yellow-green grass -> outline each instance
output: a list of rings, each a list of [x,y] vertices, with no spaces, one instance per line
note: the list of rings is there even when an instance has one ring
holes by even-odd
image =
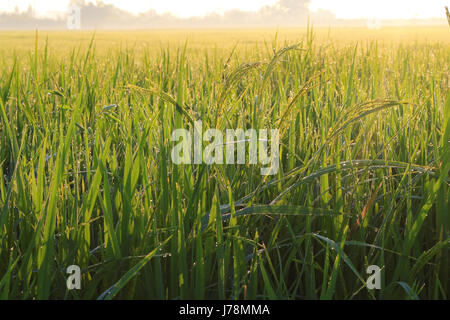
[[[0,298],[39,299],[119,298],[168,299],[414,299],[448,299],[450,123],[449,65],[450,48],[448,28],[386,28],[375,30],[345,29],[218,30],[107,32],[0,32]],[[271,128],[280,129],[280,172],[275,176],[261,176],[258,165],[174,165],[170,159],[172,130],[191,127],[191,120],[202,120],[204,129]],[[82,268],[82,289],[67,291],[65,267],[75,264]],[[382,266],[382,289],[369,291],[365,286],[368,265]]]

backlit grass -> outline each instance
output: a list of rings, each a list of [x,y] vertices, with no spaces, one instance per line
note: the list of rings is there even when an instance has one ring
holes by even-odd
[[[124,33],[0,33],[0,297],[4,299],[94,299],[98,298],[149,299],[449,299],[449,227],[450,112],[449,73],[450,49],[448,28],[433,28],[421,32],[415,29],[393,29],[389,31],[327,30],[244,31],[193,31],[190,36],[173,31]],[[172,130],[191,127],[191,120],[202,120],[204,129],[275,128],[280,130],[280,172],[275,176],[261,176],[258,165],[174,165],[170,159]],[[82,290],[66,290],[66,267],[75,264],[82,268]],[[382,290],[368,290],[365,286],[369,264],[382,267]]]

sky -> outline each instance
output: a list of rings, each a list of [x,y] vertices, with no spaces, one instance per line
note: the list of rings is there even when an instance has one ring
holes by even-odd
[[[441,17],[445,6],[450,6],[450,0],[327,0],[311,0],[310,8],[313,12],[321,9],[328,10],[335,14],[337,18],[346,19],[409,19],[414,18],[423,19]],[[112,4],[119,8],[136,14],[152,9],[159,13],[169,12],[179,17],[203,16],[208,13],[213,12],[221,13],[228,10],[237,9],[244,11],[256,11],[265,5],[275,5],[279,0],[101,0],[105,3]],[[13,12],[16,6],[20,11],[24,11],[31,5],[39,16],[51,16],[52,14],[66,12],[70,0],[0,0],[0,11]]]

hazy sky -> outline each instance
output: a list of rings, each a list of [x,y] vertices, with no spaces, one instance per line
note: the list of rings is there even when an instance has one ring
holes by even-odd
[[[441,17],[445,6],[450,6],[450,0],[311,0],[310,9],[314,11],[320,9],[328,10],[334,13],[338,18],[348,19],[361,18],[388,19],[417,18],[428,18]],[[276,4],[279,0],[103,0],[103,2],[113,4],[117,7],[134,13],[138,13],[153,9],[159,13],[170,12],[177,16],[182,17],[202,16],[210,12],[222,12],[232,9],[238,9],[246,11],[255,11],[265,5],[271,5]],[[33,6],[39,15],[51,16],[54,12],[65,12],[70,0],[0,0],[0,11],[14,11],[16,6],[22,11],[27,9],[29,5]]]

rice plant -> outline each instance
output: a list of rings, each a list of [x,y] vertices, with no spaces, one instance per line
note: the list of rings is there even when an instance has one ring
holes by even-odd
[[[438,41],[418,37],[407,40],[352,38],[353,31],[347,31],[348,41],[326,36],[327,31],[308,28],[241,42],[255,34],[233,35],[233,31],[223,32],[207,46],[198,35],[191,39],[170,35],[165,43],[153,34],[123,33],[112,44],[111,33],[72,33],[68,35],[24,32],[11,41],[7,33],[0,34],[0,42],[9,44],[0,48],[0,298],[5,299],[449,299],[449,225],[450,113],[448,29],[439,29]],[[271,128],[280,130],[280,169],[275,176],[261,176],[259,164],[212,165],[204,164],[175,165],[171,160],[171,133],[177,128],[193,129],[194,122],[200,120],[204,129]],[[66,267],[77,264],[81,269],[81,290],[68,290]],[[381,289],[369,290],[366,286],[368,265],[381,267]]]

